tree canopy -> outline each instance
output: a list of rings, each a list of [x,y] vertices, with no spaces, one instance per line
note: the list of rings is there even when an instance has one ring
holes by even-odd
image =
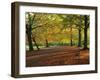
[[[90,18],[89,15],[72,14],[58,14],[42,13],[26,12],[25,18],[26,22],[26,47],[29,47],[26,49],[31,51],[34,50],[38,50],[42,48],[56,46],[64,45],[67,46],[77,46],[85,48],[89,48],[89,22],[90,24],[89,19]]]

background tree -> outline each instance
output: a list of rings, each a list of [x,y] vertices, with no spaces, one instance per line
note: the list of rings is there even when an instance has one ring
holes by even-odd
[[[70,44],[72,47],[73,43],[73,27],[75,27],[76,23],[75,24],[76,20],[76,15],[70,14],[66,15],[64,15],[63,18],[64,25],[63,23],[65,29],[69,29],[70,37]]]

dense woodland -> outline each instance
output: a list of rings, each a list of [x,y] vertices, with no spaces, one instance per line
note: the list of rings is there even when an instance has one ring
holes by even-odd
[[[72,14],[54,14],[44,13],[40,13],[26,12],[25,16],[26,24],[26,50],[29,51],[40,50],[44,48],[47,48],[55,46],[77,46],[82,48],[83,49],[88,49],[89,47],[89,34],[90,36],[89,31],[90,33],[89,29],[90,19],[89,15]]]

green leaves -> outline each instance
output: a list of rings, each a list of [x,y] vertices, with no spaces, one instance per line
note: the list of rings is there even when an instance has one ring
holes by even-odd
[[[71,38],[72,38],[71,40],[76,43],[77,41],[78,43],[78,37],[79,35],[78,30],[81,30],[82,32],[82,36],[83,34],[83,30],[85,26],[84,24],[85,22],[85,17],[83,16],[86,16],[87,20],[87,24],[89,28],[89,15],[85,15],[73,14],[53,14],[45,13],[41,13],[27,12],[25,16],[26,22],[26,24],[31,25],[32,33],[32,35],[30,36],[34,37],[38,45],[39,44],[45,45],[46,41],[45,43],[45,39],[48,43],[49,45],[49,41],[51,43],[61,42],[61,43],[65,42],[65,43],[69,41],[69,45],[70,44],[70,36],[72,36]]]

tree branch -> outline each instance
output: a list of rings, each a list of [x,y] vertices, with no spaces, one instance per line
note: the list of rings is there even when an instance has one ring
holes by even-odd
[[[44,25],[48,24],[46,22],[45,24],[39,25],[35,27],[32,28],[32,30],[43,26]]]

